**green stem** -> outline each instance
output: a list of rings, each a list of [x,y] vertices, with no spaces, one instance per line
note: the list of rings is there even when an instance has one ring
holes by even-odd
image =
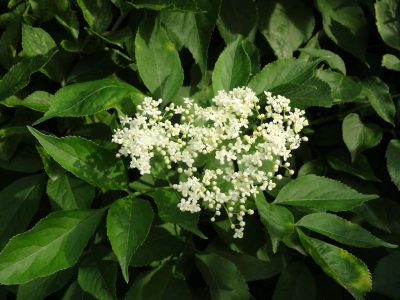
[[[392,98],[395,98],[400,97],[400,93],[399,93],[392,95]]]
[[[119,17],[112,27],[111,30],[111,32],[114,32],[120,25],[127,15],[127,12],[121,12],[120,16]]]

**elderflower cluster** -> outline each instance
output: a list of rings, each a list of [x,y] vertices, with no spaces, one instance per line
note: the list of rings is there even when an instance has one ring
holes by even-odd
[[[182,105],[170,104],[162,109],[162,100],[157,100],[147,97],[138,108],[135,118],[125,117],[121,118],[122,128],[115,131],[112,142],[122,145],[117,156],[130,156],[130,168],[138,168],[141,174],[150,174],[153,159],[162,158],[168,169],[175,168],[179,174],[179,181],[172,186],[182,197],[178,206],[182,211],[199,212],[203,206],[214,212],[211,221],[225,212],[230,219],[235,238],[242,238],[245,225],[244,216],[255,213],[249,206],[248,199],[265,190],[272,190],[276,185],[276,180],[282,179],[282,173],[290,175],[294,173],[288,161],[293,150],[299,147],[301,141],[306,141],[307,137],[301,137],[300,132],[308,123],[303,110],[290,108],[290,100],[280,95],[274,96],[269,92],[265,92],[266,100],[260,100],[250,88],[242,87],[229,92],[221,91],[212,99],[212,105],[203,109],[191,99],[185,98]]]

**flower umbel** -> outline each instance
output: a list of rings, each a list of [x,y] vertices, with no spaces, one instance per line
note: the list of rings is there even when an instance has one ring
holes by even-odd
[[[301,141],[306,141],[307,137],[301,137],[300,132],[308,123],[303,110],[290,108],[290,100],[280,95],[274,96],[269,92],[265,92],[266,100],[261,101],[250,88],[242,87],[229,92],[221,91],[212,99],[212,105],[206,108],[201,107],[191,99],[185,97],[183,105],[179,106],[172,103],[161,110],[162,99],[157,100],[147,97],[139,107],[135,117],[122,117],[121,122],[123,127],[115,131],[112,142],[122,145],[117,155],[130,156],[130,167],[139,169],[142,175],[150,173],[152,160],[157,154],[163,159],[168,169],[175,168],[180,174],[179,181],[172,186],[183,196],[178,206],[182,211],[199,212],[202,206],[215,212],[211,222],[225,210],[231,222],[231,228],[235,230],[234,237],[242,238],[245,225],[244,216],[254,214],[247,200],[265,190],[272,190],[276,185],[275,181],[282,179],[282,171],[291,176],[293,172],[288,161],[292,151],[300,146]]]

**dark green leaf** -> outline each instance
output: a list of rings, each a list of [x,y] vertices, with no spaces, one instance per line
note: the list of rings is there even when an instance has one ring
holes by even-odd
[[[289,264],[284,270],[280,276],[274,290],[272,300],[311,300],[316,299],[316,288],[317,288],[315,280],[312,274],[308,268],[304,263],[299,262],[295,262]]]
[[[338,46],[352,54],[359,59],[364,60],[366,55],[365,52],[367,41],[367,22],[363,11],[355,0],[341,0],[337,1],[321,0],[317,0],[317,6],[323,17],[323,27],[325,32]]]
[[[0,249],[8,239],[16,234],[21,232],[26,229],[37,210],[44,190],[44,176],[40,175],[31,175],[33,176],[24,177],[15,181],[3,189],[0,193]]]
[[[266,241],[266,236],[264,227],[262,223],[258,221],[258,218],[250,217],[244,219],[246,224],[244,235],[242,239],[233,238],[233,234],[231,226],[231,222],[227,219],[220,220],[213,223],[213,227],[218,236],[233,252],[241,254],[246,253],[255,256],[259,255],[259,250],[265,245]]]
[[[354,162],[351,162],[350,155],[344,150],[335,151],[331,152],[326,156],[328,164],[335,170],[345,172],[356,176],[360,178],[365,180],[376,181],[380,181],[375,175],[373,170],[365,156],[361,154],[358,155]]]
[[[69,136],[62,138],[57,138],[53,136],[46,135],[31,127],[29,127],[30,132],[32,133],[50,156],[64,168],[72,173],[79,178],[91,184],[105,189],[118,190],[127,188],[127,177],[125,168],[121,160],[118,160],[113,153],[99,146],[93,142],[76,136]]]
[[[376,201],[372,201],[368,203],[365,203],[362,205],[351,210],[358,215],[364,220],[374,227],[382,230],[388,233],[392,232],[389,227],[389,220],[386,209],[382,204],[382,200],[386,201],[384,199]]]
[[[260,258],[244,253],[235,253],[231,251],[222,251],[216,248],[208,247],[209,251],[217,254],[225,258],[234,263],[247,282],[267,279],[275,276],[281,272],[283,267],[283,257],[279,255],[274,255],[270,257],[263,257],[261,253]]]
[[[388,87],[382,80],[377,77],[370,77],[363,81],[363,92],[368,99],[371,105],[380,117],[387,122],[393,125],[394,123],[394,119],[396,110]]]
[[[96,113],[122,104],[125,102],[131,102],[138,105],[144,97],[136,88],[120,80],[108,79],[103,80],[99,80],[81,83],[78,83],[67,86],[58,90],[51,102],[49,109],[42,118],[34,123],[37,124],[53,117],[74,117],[91,115]]]
[[[4,161],[0,160],[0,169],[3,169],[17,172],[26,173],[34,173],[39,171],[43,169],[43,165],[41,160],[39,156],[35,150],[34,147],[26,145],[20,145],[17,149],[12,157],[8,161]]]
[[[400,292],[399,288],[400,284],[400,271],[399,267],[400,261],[400,252],[396,251],[380,259],[373,273],[373,291],[387,296],[394,299],[400,299]]]
[[[179,90],[182,85],[184,76],[179,57],[174,45],[168,37],[164,29],[162,28],[158,19],[152,22],[149,19],[141,24],[135,38],[135,53],[138,70],[141,77],[148,90],[157,98],[161,98],[168,102],[172,100]]]
[[[246,37],[250,39],[250,40],[254,40],[256,31],[258,12],[257,7],[255,2],[251,0],[222,0],[221,5],[219,16],[217,24],[220,33],[224,40],[226,44],[233,42],[240,36]]]
[[[76,299],[83,300],[91,300],[96,299],[81,289],[77,281],[75,281],[68,287],[67,291],[64,294],[62,300],[78,300]]]
[[[196,255],[196,264],[202,275],[209,287],[212,300],[222,300],[226,299],[237,300],[249,299],[250,297],[247,285],[242,275],[233,263],[226,259],[216,254],[211,253],[209,254]]]
[[[54,274],[47,277],[38,278],[26,283],[19,286],[17,294],[17,300],[23,300],[27,299],[32,300],[39,300],[44,299],[48,296],[64,287],[72,276],[73,276],[76,271],[72,268],[66,270],[58,272]]]
[[[16,49],[17,49],[19,43],[20,35],[20,21],[14,21],[7,26],[3,31],[0,37],[0,63],[5,69],[9,69],[12,66],[17,53]]]
[[[215,65],[214,70],[212,76],[212,83],[214,92],[216,93],[221,90],[229,91],[237,87],[246,85],[249,78],[250,72],[250,61],[248,56],[243,48],[241,44],[241,38],[239,38],[233,42],[226,47],[219,57]]]
[[[343,139],[351,155],[352,162],[354,162],[358,154],[363,151],[367,149],[372,148],[379,144],[382,138],[382,131],[378,125],[374,124],[365,124],[361,121],[359,116],[355,113],[349,113],[343,121],[342,128]]]
[[[153,211],[149,202],[136,199],[132,197],[128,197],[117,200],[110,207],[107,217],[107,234],[110,240],[111,245],[114,252],[117,257],[121,267],[124,278],[128,283],[129,277],[128,268],[133,255],[137,249],[143,242],[146,238],[149,232],[153,219]]]
[[[298,229],[298,234],[304,247],[314,260],[321,267],[324,272],[347,290],[358,300],[364,299],[363,295],[367,292],[371,290],[372,286],[371,274],[365,264],[360,260],[345,250],[330,244],[307,236]]]
[[[76,0],[83,13],[84,18],[91,28],[97,32],[102,33],[108,28],[112,21],[113,16],[112,11],[111,3],[107,0],[96,1],[90,0]]]
[[[399,1],[395,0],[380,0],[375,2],[375,14],[377,27],[380,34],[384,42],[391,47],[400,50],[400,22],[399,18],[400,12],[400,5]]]
[[[75,264],[79,258],[88,241],[95,231],[102,216],[103,210],[73,210],[67,211],[53,212],[39,222],[30,230],[11,239],[0,254],[0,282],[3,284],[18,284],[25,283],[38,277],[44,277],[52,274],[60,270],[68,268]]]
[[[327,213],[313,213],[305,216],[296,223],[297,226],[303,227],[321,234],[341,243],[351,246],[364,248],[381,247],[395,248],[398,246],[386,242],[378,238],[360,226],[338,216]]]
[[[386,157],[387,169],[389,173],[390,177],[392,181],[397,187],[400,191],[400,167],[399,169],[400,163],[400,140],[392,139],[389,143],[386,152]]]
[[[378,195],[366,195],[358,192],[338,181],[324,177],[313,175],[304,175],[292,181],[282,188],[274,202],[274,203],[278,204],[314,208],[323,210],[338,211],[348,210],[360,205],[366,201],[378,198]]]
[[[301,44],[310,38],[314,29],[315,21],[311,7],[305,6],[302,1],[278,0],[260,2],[260,24],[259,26],[263,35],[264,35],[277,57],[291,57],[294,51],[298,49]]]
[[[117,266],[115,262],[111,261],[103,260],[101,256],[97,251],[84,259],[81,264],[78,271],[78,282],[81,288],[88,293],[92,295],[97,299],[104,300],[117,300],[116,293]]]
[[[150,264],[156,261],[160,261],[168,256],[175,255],[183,249],[184,245],[182,241],[172,234],[166,229],[158,226],[153,226],[150,230],[149,234],[144,242],[136,251],[132,257],[130,265],[133,266],[145,266]]]
[[[3,76],[0,82],[0,100],[5,99],[14,94],[23,88],[28,84],[30,80],[30,76],[34,73],[40,70],[49,60],[53,53],[43,55],[39,55],[25,58],[16,64],[12,66],[10,70]]]
[[[205,73],[207,69],[208,47],[218,14],[219,1],[198,0],[199,9],[205,11],[196,13],[189,12],[185,13],[171,12],[166,12],[161,14],[161,21],[169,33],[173,35],[174,39],[178,40],[180,44],[188,48],[196,62],[199,66],[201,71]]]
[[[184,279],[177,276],[173,269],[173,265],[169,263],[162,266],[139,277],[134,283],[128,292],[125,299],[128,300],[164,300],[187,299],[191,299],[191,293]]]

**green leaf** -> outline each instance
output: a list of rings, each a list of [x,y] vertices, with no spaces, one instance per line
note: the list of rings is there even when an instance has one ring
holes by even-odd
[[[127,197],[118,200],[113,203],[110,208],[107,217],[107,234],[110,240],[111,245],[114,252],[117,257],[121,267],[124,278],[128,283],[129,277],[128,268],[133,255],[137,249],[145,240],[149,232],[153,219],[153,211],[149,202],[136,199],[132,197]]]
[[[223,251],[209,247],[208,249],[214,253],[222,256],[230,261],[235,264],[238,269],[243,276],[246,281],[254,281],[267,279],[271,278],[275,276],[281,272],[283,267],[283,259],[280,255],[276,255],[269,257],[262,257],[258,258],[254,256],[243,253],[235,253],[231,251]]]
[[[214,70],[212,74],[212,84],[214,92],[216,93],[221,90],[229,91],[237,87],[246,85],[250,75],[250,61],[248,56],[243,48],[241,44],[241,40],[240,36],[238,39],[227,46],[221,54],[218,59],[215,65]]]
[[[319,233],[343,244],[351,246],[364,248],[381,247],[395,248],[398,246],[384,241],[371,234],[371,233],[360,226],[333,214],[321,212],[322,213],[315,213],[306,215],[296,223],[297,226],[304,227],[315,232]]]
[[[40,175],[31,175],[33,176],[24,177],[13,182],[4,188],[0,193],[0,249],[9,238],[21,232],[26,229],[37,210],[44,190],[44,176]]]
[[[129,101],[135,104],[139,104],[144,96],[135,88],[131,85],[119,80],[109,79],[102,79],[104,80],[99,80],[73,84],[62,88],[58,90],[51,102],[49,109],[41,119],[37,120],[34,124],[37,124],[54,117],[74,117],[91,115],[96,113],[122,104],[127,101]]]
[[[181,240],[164,228],[159,226],[153,226],[150,231],[143,244],[140,246],[138,248],[132,257],[130,265],[135,267],[140,266],[146,266],[156,261],[160,261],[167,257],[178,254],[182,250],[184,246],[183,241]]]
[[[356,159],[351,163],[350,155],[344,150],[334,151],[329,153],[326,157],[328,163],[332,169],[348,173],[358,177],[364,180],[376,181],[379,182],[380,180],[375,176],[374,172],[367,159],[364,155],[358,154]]]
[[[341,0],[337,1],[321,0],[317,0],[317,6],[322,15],[323,23],[323,27],[325,32],[331,40],[335,42],[339,47],[352,54],[356,57],[364,61],[366,56],[365,51],[367,44],[367,22],[363,11],[355,0]]]
[[[400,292],[399,288],[400,284],[400,271],[399,267],[400,261],[400,252],[396,251],[384,257],[379,260],[373,273],[373,279],[374,277],[373,286],[373,291],[380,294],[385,295],[393,299],[400,299]]]
[[[352,162],[354,162],[358,154],[363,151],[367,149],[372,148],[379,144],[382,138],[382,131],[378,125],[372,123],[370,124],[366,124],[362,123],[358,114],[354,113],[349,113],[343,121],[342,128],[343,139],[351,155]]]
[[[307,236],[298,229],[298,234],[304,247],[314,260],[322,269],[323,271],[352,294],[357,300],[363,299],[363,294],[371,290],[372,286],[371,274],[365,264],[360,260],[345,250],[325,242]]]
[[[94,252],[94,253],[85,258],[81,264],[78,271],[78,282],[81,288],[88,293],[92,295],[97,299],[104,300],[117,300],[116,293],[117,266],[115,262],[111,261],[103,260],[101,256],[98,252]]]
[[[279,242],[292,233],[294,229],[294,218],[292,213],[286,208],[282,206],[276,205],[272,205],[268,203],[263,195],[259,194],[255,199],[256,206],[262,222],[268,230],[271,240],[272,244],[273,252],[276,253]]]
[[[382,58],[382,66],[390,70],[396,71],[400,71],[400,59],[397,57],[391,54],[385,54]]]
[[[392,181],[397,187],[400,191],[400,170],[399,168],[400,164],[400,140],[392,139],[389,143],[386,152],[386,163],[389,174]]]
[[[230,250],[236,253],[242,254],[245,253],[256,256],[260,249],[265,245],[266,241],[266,234],[265,229],[262,223],[257,218],[253,217],[245,218],[246,225],[244,237],[240,239],[236,238],[233,238],[233,234],[230,221],[227,219],[218,220],[212,224],[215,231],[219,238],[227,245],[228,245]]]
[[[57,138],[53,136],[46,135],[31,127],[27,127],[30,131],[43,147],[48,154],[65,169],[69,171],[79,178],[89,183],[98,187],[110,190],[122,190],[127,189],[127,177],[125,168],[121,160],[118,160],[113,153],[99,146],[93,142],[76,136],[69,136],[62,138]]]
[[[84,300],[92,300],[96,299],[89,294],[82,290],[77,281],[73,281],[66,291],[63,296],[62,300],[73,300],[77,299]]]
[[[342,74],[346,75],[346,69],[345,64],[341,57],[333,52],[329,50],[322,49],[306,48],[301,48],[300,51],[312,57],[319,58],[320,58],[327,62],[328,65],[333,69],[339,70]]]
[[[163,12],[161,15],[161,21],[166,28],[169,34],[171,34],[174,38],[176,40],[190,51],[194,59],[199,66],[201,70],[204,74],[207,70],[208,49],[213,29],[218,15],[219,1],[198,0],[199,7],[203,12],[192,13],[192,12],[181,13],[177,12]]]
[[[154,300],[163,300],[186,299],[191,299],[191,293],[184,279],[177,276],[174,271],[174,267],[171,263],[167,263],[158,268],[143,275],[138,278],[131,287],[125,298],[127,300],[145,300],[149,299]]]
[[[51,94],[44,91],[34,91],[33,93],[28,96],[22,101],[21,100],[21,105],[40,112],[45,112],[49,110],[50,104],[53,100],[54,96]]]
[[[180,226],[184,229],[189,231],[204,239],[208,238],[198,229],[197,225],[199,214],[197,213],[182,212],[177,206],[179,202],[180,198],[179,194],[173,190],[159,189],[151,193],[151,194],[157,204],[159,217],[165,222],[176,224]]]
[[[329,86],[317,78],[314,70],[319,61],[313,62],[309,62],[304,60],[292,58],[285,58],[276,61],[267,65],[251,79],[248,85],[256,94],[260,95],[265,91],[269,91],[275,94],[279,94],[288,97],[292,102],[295,107],[304,108],[312,106],[320,106],[327,107],[331,106],[332,99],[331,98]]]
[[[13,65],[17,52],[16,50],[19,44],[20,36],[20,29],[21,23],[17,20],[5,27],[0,37],[0,63],[5,69],[9,69]]]
[[[251,67],[250,71],[251,75],[258,73],[260,70],[260,54],[258,48],[251,42],[247,39],[246,39],[242,41],[242,46],[248,56],[250,60]]]
[[[43,169],[43,165],[41,160],[39,156],[35,150],[34,147],[26,145],[20,145],[16,150],[14,154],[8,161],[4,161],[0,160],[0,169],[10,170],[11,171],[25,173],[34,173],[39,171]]]
[[[314,175],[304,175],[290,182],[281,189],[274,202],[277,204],[313,208],[332,211],[342,211],[349,210],[367,201],[378,198],[378,195],[368,195],[362,194],[356,191],[342,183],[331,179]]]
[[[141,24],[135,38],[135,53],[138,70],[142,80],[150,92],[156,97],[161,98],[165,101],[171,101],[177,93],[182,85],[184,76],[178,53],[173,44],[168,37],[164,29],[162,28],[158,19],[152,22],[148,19]]]
[[[3,76],[0,82],[0,99],[5,99],[13,95],[20,90],[26,86],[27,86],[30,80],[30,76],[34,73],[40,70],[49,60],[54,53],[52,52],[45,55],[40,55],[28,57],[23,59],[18,63],[13,65],[9,71]]]
[[[36,278],[50,275],[60,270],[68,268],[75,264],[79,258],[88,241],[95,231],[102,216],[103,210],[73,210],[67,211],[53,212],[39,222],[30,230],[11,239],[0,254],[0,282],[7,285],[24,283]]]
[[[257,6],[255,2],[251,0],[222,0],[221,5],[219,16],[217,23],[218,28],[220,33],[226,44],[233,43],[240,35],[253,41],[254,40],[256,32],[258,20],[258,11]]]
[[[326,160],[320,159],[322,158],[318,158],[309,161],[302,165],[298,172],[298,177],[306,175],[311,174],[322,176],[326,175],[328,171],[328,167],[325,161]]]
[[[106,31],[110,25],[112,21],[113,16],[111,3],[107,0],[96,1],[86,0],[76,0],[83,13],[83,16],[85,20],[89,25],[92,29],[99,33]]]
[[[321,69],[317,71],[317,77],[328,84],[330,87],[332,96],[334,103],[352,102],[358,99],[361,93],[363,86],[357,79],[335,72],[328,70],[323,70]]]
[[[47,277],[38,278],[31,281],[27,283],[23,284],[18,287],[17,300],[23,300],[27,299],[32,300],[41,300],[46,298],[46,297],[63,288],[74,274],[76,270],[72,268],[62,271],[60,271]]]
[[[221,300],[225,299],[236,300],[250,299],[248,287],[242,275],[233,263],[226,259],[214,253],[206,254],[196,255],[196,264],[208,286],[210,290],[212,300]]]
[[[378,31],[382,38],[385,43],[391,47],[400,50],[400,21],[398,17],[400,10],[400,3],[396,0],[380,0],[375,2],[375,14]]]
[[[37,27],[33,27],[25,24],[23,24],[22,29],[22,46],[25,54],[30,57],[40,55],[45,55],[57,47],[53,39],[47,32],[42,29]]]
[[[386,199],[382,199],[379,201],[371,201],[353,209],[352,212],[356,213],[359,216],[364,220],[370,225],[374,227],[384,231],[387,233],[391,233],[389,226],[390,221],[387,215],[387,207],[382,205],[382,201],[386,203]]]
[[[131,5],[136,8],[140,9],[161,10],[168,10],[184,12],[198,12],[199,8],[196,0],[132,0],[127,2],[130,6]]]
[[[388,86],[380,79],[377,77],[370,77],[363,81],[363,92],[368,99],[371,105],[376,112],[382,119],[391,124],[394,125],[394,119],[396,111]]]
[[[279,278],[276,284],[272,298],[272,300],[311,300],[316,299],[316,290],[317,286],[314,278],[308,267],[302,262],[292,262],[284,269]]]
[[[95,195],[95,191],[94,187],[79,179],[65,172],[58,175],[53,179],[50,178],[47,183],[46,191],[49,198],[57,204],[61,209],[65,210],[69,210],[83,208],[90,208],[90,207]]]
[[[314,30],[315,22],[312,9],[299,1],[282,0],[262,1],[260,7],[260,23],[259,25],[261,32],[265,37],[278,58],[287,57],[291,57],[294,51],[298,49],[301,44],[310,38]]]

